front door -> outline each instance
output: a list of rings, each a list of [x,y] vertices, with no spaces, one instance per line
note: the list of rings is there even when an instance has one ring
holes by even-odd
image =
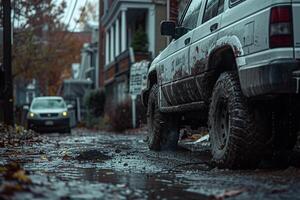
[[[199,12],[202,4],[202,0],[192,0],[186,10],[180,23],[180,29],[185,30],[185,34],[184,34],[177,39],[172,41],[167,50],[173,53],[164,60],[163,60],[160,66],[164,69],[160,70],[163,71],[162,76],[162,91],[169,104],[173,105],[177,105],[184,104],[190,102],[193,98],[194,93],[188,85],[187,82],[191,77],[191,73],[189,65],[190,50],[189,52],[192,37],[193,33],[193,30],[197,27],[198,23]]]
[[[224,10],[224,0],[207,0],[203,14],[200,18],[201,24],[194,30],[192,39],[192,43],[190,49],[190,66],[191,74],[195,77],[194,82],[195,87],[199,88],[200,97],[195,101],[207,100],[207,94],[206,90],[208,85],[207,80],[208,80],[207,76],[210,76],[206,73],[207,69],[207,66],[209,58],[210,52],[214,47],[218,39],[218,33],[221,27],[221,22],[222,14]]]

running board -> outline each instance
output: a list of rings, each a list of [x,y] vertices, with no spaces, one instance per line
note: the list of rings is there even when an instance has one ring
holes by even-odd
[[[176,106],[160,107],[160,111],[164,113],[171,113],[175,112],[180,113],[190,111],[198,111],[204,109],[206,105],[204,101],[199,101],[201,102],[196,102],[185,104],[180,105]]]

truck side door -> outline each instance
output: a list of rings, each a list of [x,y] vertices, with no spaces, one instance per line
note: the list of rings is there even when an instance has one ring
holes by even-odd
[[[196,27],[198,22],[199,13],[203,0],[194,0],[190,2],[190,3],[180,23],[180,29],[185,32],[177,39],[172,42],[168,48],[172,48],[175,50],[172,55],[168,57],[163,61],[161,66],[164,68],[163,79],[162,91],[167,100],[169,104],[174,105],[178,105],[190,102],[192,93],[188,90],[188,86],[185,84],[188,77],[192,76],[191,75],[189,64],[189,50],[191,42],[193,31]]]
[[[206,92],[205,90],[207,82],[207,76],[210,75],[205,73],[208,71],[207,66],[210,51],[214,48],[218,39],[218,33],[221,26],[221,22],[222,14],[224,10],[224,0],[207,0],[203,14],[200,18],[202,24],[196,28],[193,33],[190,50],[190,69],[191,73],[195,78],[195,87],[197,87],[200,94],[200,99],[197,99],[197,101],[206,99]]]

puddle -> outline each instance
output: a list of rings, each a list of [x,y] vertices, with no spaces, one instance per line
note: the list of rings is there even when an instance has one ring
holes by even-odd
[[[98,162],[107,160],[111,159],[111,157],[103,154],[103,153],[97,150],[89,150],[81,152],[80,152],[78,156],[77,155],[75,159],[79,161],[89,161]]]
[[[183,197],[187,199],[196,199],[200,200],[204,199],[208,199],[208,196],[202,195],[194,191],[189,191],[189,186],[182,184],[176,180],[176,174],[148,174],[134,173],[118,172],[108,169],[103,169],[88,168],[84,169],[76,169],[74,174],[70,174],[65,171],[61,174],[47,174],[50,176],[55,176],[57,180],[64,182],[68,182],[68,186],[65,185],[63,190],[59,196],[67,196],[72,197],[77,193],[76,197],[81,198],[77,196],[79,191],[85,191],[86,196],[80,196],[84,199],[95,198],[94,194],[100,196],[111,193],[117,192],[118,198],[133,199],[182,199]],[[95,188],[97,188],[98,193],[95,193]],[[39,181],[42,179],[34,177]],[[75,175],[77,179],[73,179]],[[87,187],[88,184],[91,187]]]

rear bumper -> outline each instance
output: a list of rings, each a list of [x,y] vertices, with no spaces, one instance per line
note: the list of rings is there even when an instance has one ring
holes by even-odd
[[[249,97],[265,95],[288,94],[295,94],[299,93],[300,71],[300,61],[292,59],[281,59],[279,60],[275,60],[266,65],[261,65],[252,67],[242,68],[239,70],[239,74],[241,86],[243,92],[245,96]]]
[[[59,119],[28,119],[27,124],[28,122],[28,129],[31,129],[38,132],[49,132],[62,131],[62,130],[70,128],[70,125],[69,118],[61,118]],[[49,125],[49,122],[53,122],[51,123]]]

